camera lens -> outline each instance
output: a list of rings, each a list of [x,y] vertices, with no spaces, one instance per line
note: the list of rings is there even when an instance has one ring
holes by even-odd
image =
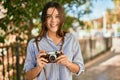
[[[56,58],[56,56],[54,55],[50,55],[49,58],[50,62],[55,62]]]

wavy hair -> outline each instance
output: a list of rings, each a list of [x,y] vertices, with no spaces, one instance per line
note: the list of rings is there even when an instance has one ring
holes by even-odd
[[[39,35],[36,37],[39,38],[40,36],[40,40],[44,35],[45,37],[46,32],[48,31],[46,22],[47,18],[47,12],[48,8],[52,8],[50,7],[57,9],[58,12],[60,16],[60,22],[59,27],[56,33],[58,36],[63,37],[64,37],[66,32],[65,33],[62,29],[62,27],[64,23],[64,17],[65,19],[64,14],[64,10],[60,4],[56,2],[50,1],[52,2],[48,2],[44,7],[42,11],[41,22],[41,29]]]

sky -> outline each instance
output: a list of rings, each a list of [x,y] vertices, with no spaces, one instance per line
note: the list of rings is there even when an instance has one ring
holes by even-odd
[[[80,19],[80,20],[84,20],[84,21],[88,20],[95,19],[102,17],[106,10],[109,9],[114,9],[114,2],[111,0],[91,0],[93,6],[91,8],[90,6],[91,12],[91,13],[87,15],[82,16]],[[74,11],[77,11],[73,13],[74,12],[68,12],[68,15],[75,17],[78,17],[77,14],[78,13],[83,9],[85,9],[86,6],[84,5],[85,6],[81,6],[77,8],[76,8],[73,6]],[[86,5],[88,5],[87,3]]]

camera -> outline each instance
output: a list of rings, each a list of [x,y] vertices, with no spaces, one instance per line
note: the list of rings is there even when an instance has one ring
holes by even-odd
[[[61,52],[59,51],[56,51],[52,52],[48,52],[46,56],[42,56],[49,61],[47,62],[49,63],[55,63],[56,62],[56,58],[60,56],[61,54]]]

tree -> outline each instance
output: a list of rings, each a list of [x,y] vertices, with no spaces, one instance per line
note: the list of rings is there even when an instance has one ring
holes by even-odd
[[[52,0],[43,0],[45,1],[41,0],[4,0],[0,1],[0,3],[4,8],[5,9],[7,10],[6,16],[5,17],[0,19],[0,42],[4,42],[6,37],[10,34],[14,34],[18,36],[23,35],[28,35],[28,37],[31,37],[31,31],[34,27],[38,27],[39,26],[40,28],[40,23],[41,11],[46,2],[50,1]],[[75,7],[77,7],[86,3],[88,1],[86,0],[59,0],[59,3],[63,5],[63,6],[67,4],[68,4],[69,9],[73,10],[72,9],[72,5],[74,4],[78,5]],[[66,29],[72,25],[70,24],[73,20],[74,18],[67,16],[66,19],[67,19],[64,27]],[[33,20],[38,20],[39,22],[39,24],[35,24],[34,25]],[[22,40],[25,38],[23,37],[18,38],[21,40]],[[70,10],[66,10],[66,14],[67,12],[68,11]],[[58,1],[56,0],[55,0],[53,1]],[[85,10],[88,11],[88,9]],[[79,16],[81,14],[80,12]]]

